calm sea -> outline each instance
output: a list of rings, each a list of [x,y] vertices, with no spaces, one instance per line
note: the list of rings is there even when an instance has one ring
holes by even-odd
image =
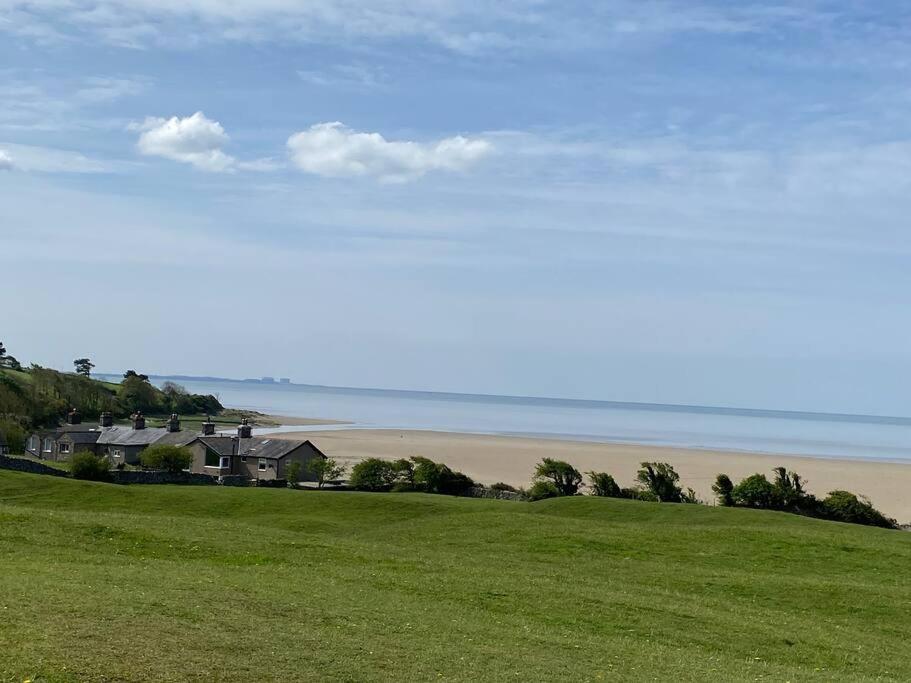
[[[911,461],[911,418],[900,418],[644,404],[346,388],[217,381],[178,381],[191,392],[216,394],[227,407],[251,409],[273,414],[349,421],[357,428],[417,429],[556,438],[598,442],[612,442],[880,460]]]

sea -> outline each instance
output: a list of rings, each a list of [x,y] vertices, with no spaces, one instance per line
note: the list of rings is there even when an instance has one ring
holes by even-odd
[[[633,444],[884,461],[911,462],[911,418],[766,410],[718,407],[427,392],[181,378],[174,380],[193,393],[215,394],[226,407],[255,410],[270,414],[344,421],[350,424],[312,427],[284,427],[275,431],[296,431],[338,429],[376,429],[427,430]],[[159,385],[169,378],[152,378]]]

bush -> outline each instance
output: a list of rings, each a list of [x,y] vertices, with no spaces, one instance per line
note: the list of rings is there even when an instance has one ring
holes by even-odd
[[[622,497],[622,489],[611,475],[606,473],[593,471],[587,473],[591,481],[591,491],[592,495],[606,497]]]
[[[339,479],[345,475],[347,468],[345,465],[339,465],[333,458],[316,458],[308,463],[308,470],[316,476],[318,488],[322,488],[325,483]]]
[[[757,473],[743,480],[733,488],[731,494],[736,505],[761,509],[779,509],[781,505],[781,499],[778,489],[763,475]]]
[[[825,517],[831,520],[859,524],[889,528],[898,528],[895,520],[887,517],[873,507],[868,500],[859,498],[854,494],[840,489],[829,493],[827,497],[822,501],[821,510]]]
[[[396,483],[397,473],[392,462],[377,458],[368,458],[356,464],[352,470],[349,484],[354,488],[367,491],[388,491]]]
[[[651,491],[640,488],[622,488],[619,497],[634,500],[649,502],[660,502],[658,498]]]
[[[193,457],[192,453],[188,448],[171,445],[152,445],[141,452],[140,461],[142,466],[149,469],[160,470],[176,473],[189,468],[192,462]]]
[[[300,480],[300,478],[302,467],[301,463],[296,461],[291,461],[285,468],[285,476],[289,487],[295,488]]]
[[[567,462],[546,458],[536,466],[535,479],[539,481],[550,481],[561,496],[570,496],[576,494],[582,482],[582,474]]]
[[[637,473],[637,481],[660,502],[682,502],[683,494],[679,485],[679,476],[670,464],[659,462],[643,462],[640,469]]]
[[[716,476],[716,481],[712,486],[712,490],[718,498],[720,505],[725,506],[734,506],[734,501],[732,493],[734,486],[732,481],[728,475],[721,473]]]
[[[792,508],[799,507],[806,495],[803,488],[804,483],[801,477],[797,473],[788,471],[783,467],[777,467],[773,470],[775,473],[775,480],[774,485],[777,491],[778,501],[782,508]]]
[[[491,490],[518,493],[519,489],[503,482],[498,482],[493,484],[489,487]]]
[[[463,495],[475,486],[475,482],[461,472],[454,471],[444,464],[434,462],[426,458],[413,456],[412,460],[414,464],[411,482],[416,489],[430,493],[449,495]]]
[[[27,437],[26,430],[18,420],[8,419],[0,419],[0,435],[3,435],[6,439],[10,452],[14,454],[22,454],[25,450],[25,442]]]
[[[540,480],[535,482],[529,490],[527,494],[530,501],[536,501],[550,498],[559,497],[562,495],[555,484],[551,481],[545,480]]]
[[[95,455],[89,452],[82,452],[73,455],[70,461],[70,469],[74,478],[95,481],[110,481],[109,466],[107,459]]]

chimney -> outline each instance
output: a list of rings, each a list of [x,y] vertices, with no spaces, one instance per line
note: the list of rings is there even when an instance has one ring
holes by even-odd
[[[177,413],[171,414],[167,424],[167,430],[172,433],[180,431],[180,423]]]
[[[252,428],[249,424],[247,418],[243,418],[241,424],[237,428],[237,434],[238,438],[252,438]]]
[[[141,430],[145,429],[145,419],[141,412],[138,411],[131,416],[133,426],[133,430]]]
[[[100,420],[100,426],[103,428],[108,428],[113,427],[113,418],[110,412],[105,411],[101,413]]]
[[[211,436],[215,434],[215,424],[211,420],[208,414],[206,420],[202,425],[202,434],[205,436]]]
[[[76,425],[81,424],[81,417],[76,409],[72,408],[67,414],[66,419],[67,424],[72,425]]]

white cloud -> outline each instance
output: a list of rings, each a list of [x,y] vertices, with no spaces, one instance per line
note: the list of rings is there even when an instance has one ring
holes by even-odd
[[[151,156],[158,156],[177,161],[190,164],[199,169],[212,172],[230,172],[238,165],[236,160],[221,149],[229,142],[229,138],[220,123],[207,118],[200,110],[199,111],[188,117],[180,118],[175,116],[168,119],[150,117],[140,124],[133,124],[130,129],[142,131],[137,145],[141,153]]]
[[[3,150],[0,150],[0,171],[8,170],[12,170],[14,167],[13,161],[9,154]]]
[[[305,172],[328,177],[346,177],[371,176],[386,181],[400,182],[414,179],[434,170],[461,171],[472,165],[492,151],[492,145],[484,139],[470,139],[460,136],[443,139],[432,143],[422,143],[411,141],[387,141],[381,134],[356,132],[337,122],[316,124],[291,136],[287,143],[292,161],[296,167]]]
[[[117,163],[105,162],[87,157],[80,153],[72,151],[45,147],[10,143],[2,143],[3,148],[0,152],[0,170],[6,170],[13,169],[30,172],[49,173],[97,173],[114,172],[119,167]]]

